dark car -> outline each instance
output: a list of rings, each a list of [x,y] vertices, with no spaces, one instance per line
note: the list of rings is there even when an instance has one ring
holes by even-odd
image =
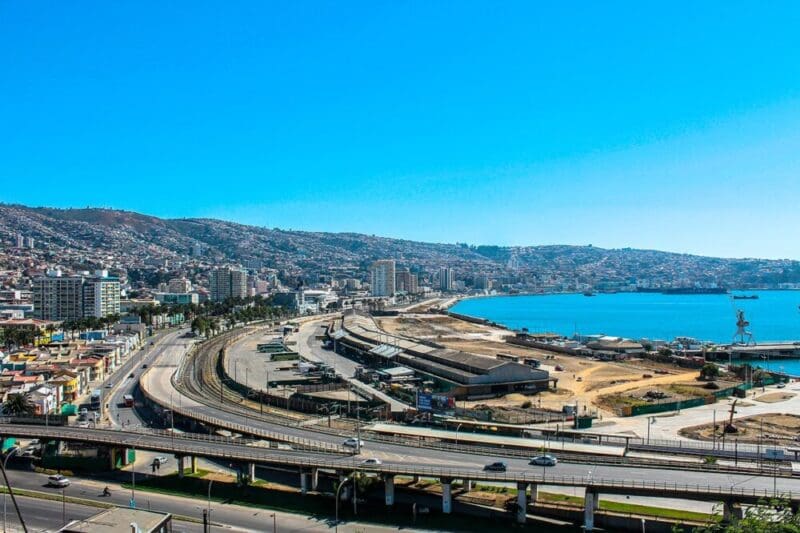
[[[506,472],[507,466],[505,462],[497,461],[499,462],[494,462],[486,465],[484,468],[485,471],[502,472]]]

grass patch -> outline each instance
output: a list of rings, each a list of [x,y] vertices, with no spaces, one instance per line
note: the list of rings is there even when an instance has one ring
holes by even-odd
[[[655,507],[622,502],[601,500],[599,504],[600,511],[602,510],[624,514],[629,514],[662,518],[681,521],[686,521],[706,523],[720,521],[720,516],[710,514],[676,509]],[[583,507],[584,503],[584,498],[576,496],[543,492],[538,492],[538,498],[549,503],[559,503]]]

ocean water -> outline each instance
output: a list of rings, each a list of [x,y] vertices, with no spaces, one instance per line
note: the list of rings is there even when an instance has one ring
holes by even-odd
[[[521,296],[503,296],[467,299],[452,307],[450,311],[488,319],[514,329],[525,327],[536,332],[548,331],[568,336],[575,334],[603,334],[639,339],[671,340],[679,336],[684,336],[721,343],[731,342],[736,331],[736,310],[741,309],[750,323],[750,329],[756,342],[800,340],[800,291],[746,291],[733,294],[758,294],[758,300],[735,300],[729,295],[669,295],[657,293],[632,293],[598,294],[593,297],[576,294]]]

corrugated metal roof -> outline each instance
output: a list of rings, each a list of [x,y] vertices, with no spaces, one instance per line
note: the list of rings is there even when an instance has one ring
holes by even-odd
[[[398,355],[398,354],[402,352],[402,349],[391,345],[381,344],[370,350],[369,354],[370,353],[382,357],[386,359],[391,359]]]

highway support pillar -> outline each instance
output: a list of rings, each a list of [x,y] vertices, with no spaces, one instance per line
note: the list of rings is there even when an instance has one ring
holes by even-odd
[[[528,483],[524,482],[517,482],[517,512],[516,519],[517,523],[524,524],[526,523],[527,515],[527,495]]]
[[[384,474],[385,494],[385,504],[390,507],[394,505],[394,498],[395,494],[394,489],[394,475],[388,474]]]
[[[594,531],[594,515],[596,508],[596,500],[598,499],[598,495],[594,490],[587,486],[585,494],[584,519],[584,531]]]
[[[452,480],[447,478],[441,478],[440,481],[442,488],[442,512],[445,514],[450,514],[452,509],[452,491],[451,493],[452,485],[451,486]]]
[[[413,475],[412,478],[412,484],[416,484],[419,483],[420,477],[419,475]]]
[[[301,494],[303,495],[307,494],[310,474],[304,470],[300,470]]]
[[[123,449],[122,461],[121,462],[122,466],[126,466],[130,464],[129,457],[129,449],[125,448],[127,449]]]
[[[313,468],[311,476],[312,480],[312,491],[317,491],[318,489],[319,475],[319,471],[317,468]]]
[[[743,517],[743,511],[741,505],[731,500],[723,502],[723,523],[731,523],[735,519],[740,521]]]
[[[538,499],[538,485],[534,483],[533,482],[530,486],[530,499],[529,503],[532,504],[536,504],[536,503]]]
[[[463,482],[463,490],[467,492],[469,492],[473,490],[473,486],[474,482],[472,480],[468,479],[464,479]]]
[[[255,470],[255,463],[248,463],[247,466],[247,482],[250,484],[254,483],[256,479]]]
[[[195,456],[191,456],[190,461],[191,474],[197,474],[198,467],[197,466],[197,457]]]
[[[184,461],[185,457],[181,456],[176,456],[176,458],[178,465],[178,477],[183,480],[184,476],[185,465]]]

